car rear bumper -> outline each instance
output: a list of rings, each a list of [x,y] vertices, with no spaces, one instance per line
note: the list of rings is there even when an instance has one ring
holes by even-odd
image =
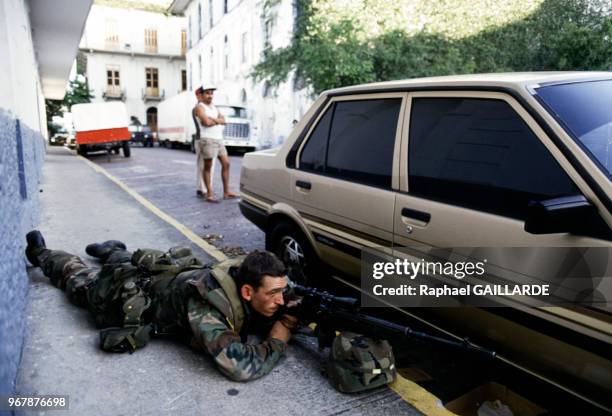
[[[239,203],[239,207],[242,215],[254,224],[260,229],[265,232],[266,228],[267,220],[267,215],[266,211],[248,202],[241,200]]]

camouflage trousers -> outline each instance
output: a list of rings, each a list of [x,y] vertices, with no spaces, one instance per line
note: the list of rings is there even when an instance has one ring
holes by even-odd
[[[36,255],[40,262],[40,267],[45,275],[48,277],[53,285],[65,291],[70,301],[74,304],[81,307],[88,307],[87,301],[88,299],[87,293],[95,284],[99,276],[100,269],[96,267],[91,267],[85,264],[81,258],[73,254],[58,250],[51,250],[44,248]],[[133,253],[123,250],[114,250],[104,263],[105,268],[116,266],[119,267],[122,263],[129,262]]]

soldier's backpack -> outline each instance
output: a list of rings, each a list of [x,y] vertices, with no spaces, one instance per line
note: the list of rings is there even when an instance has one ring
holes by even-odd
[[[353,393],[371,389],[393,382],[396,377],[395,361],[391,345],[385,340],[374,340],[365,336],[349,332],[341,332],[332,343],[327,363],[327,375],[332,386],[343,393]]]
[[[127,263],[119,265],[104,265],[95,286],[87,293],[90,310],[94,314],[97,326],[103,328],[100,333],[100,345],[103,350],[111,352],[132,352],[144,346],[149,341],[152,325],[144,321],[143,316],[151,304],[152,300],[150,296],[151,288],[166,285],[178,274],[184,271],[203,267],[201,263],[195,258],[189,248],[181,247],[175,247],[166,252],[149,249],[140,249],[133,253],[131,264]]]

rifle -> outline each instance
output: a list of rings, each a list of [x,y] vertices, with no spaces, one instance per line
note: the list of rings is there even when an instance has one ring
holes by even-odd
[[[414,330],[408,326],[404,326],[379,318],[362,313],[358,304],[358,299],[350,297],[339,297],[324,291],[313,288],[291,283],[290,292],[287,296],[285,305],[293,301],[298,305],[291,307],[285,308],[284,313],[295,316],[303,323],[316,323],[314,334],[317,338],[319,349],[330,347],[336,335],[336,330],[346,330],[362,334],[374,339],[386,339],[402,341],[407,339],[414,338],[445,345],[481,354],[491,359],[496,358],[496,352],[474,344],[467,337],[460,341],[437,336]]]

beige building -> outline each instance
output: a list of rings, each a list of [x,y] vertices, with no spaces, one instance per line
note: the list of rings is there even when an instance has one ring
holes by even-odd
[[[89,88],[93,90],[93,102],[120,100],[125,102],[129,115],[137,117],[142,123],[146,122],[155,130],[157,123],[157,108],[160,101],[187,89],[187,76],[185,66],[185,55],[187,48],[186,18],[130,8],[119,8],[94,5],[91,10],[79,48],[86,58],[86,72]]]

